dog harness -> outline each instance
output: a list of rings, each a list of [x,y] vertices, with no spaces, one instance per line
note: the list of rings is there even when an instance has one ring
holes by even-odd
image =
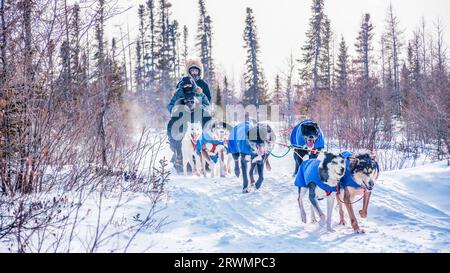
[[[305,124],[310,123],[313,121],[309,119],[305,119],[307,120],[304,120],[294,127],[291,133],[290,137],[290,141],[292,145],[296,146],[305,147],[306,143],[301,130],[301,126]],[[321,129],[319,127],[319,133],[318,137],[314,143],[314,149],[318,149],[326,147],[325,146],[325,142],[324,135]]]
[[[203,132],[201,136],[199,138],[196,143],[195,152],[196,150],[197,155],[200,155],[202,150],[203,146],[204,145],[208,143],[212,144],[213,146],[210,152],[213,153],[215,153],[215,151],[218,145],[224,145],[223,141],[215,140],[211,134],[207,132]],[[210,155],[211,160],[215,163],[217,163],[218,157],[217,155]]]
[[[327,195],[331,194],[331,192],[336,192],[338,187],[329,185],[320,179],[319,172],[319,168],[321,161],[317,159],[308,159],[301,164],[295,179],[295,186],[299,187],[308,187],[309,183],[314,183],[321,189],[327,192]]]

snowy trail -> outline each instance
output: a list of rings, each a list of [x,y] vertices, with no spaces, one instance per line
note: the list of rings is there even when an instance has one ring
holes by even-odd
[[[307,201],[308,224],[300,223],[297,202],[297,188],[293,186],[293,159],[288,156],[282,159],[271,158],[272,172],[266,172],[266,178],[261,190],[247,194],[241,194],[241,180],[232,176],[225,178],[207,178],[172,176],[170,183],[170,197],[167,209],[163,212],[170,222],[157,234],[140,234],[140,240],[152,240],[156,245],[149,251],[156,252],[450,252],[450,169],[444,161],[417,168],[382,173],[373,193],[369,209],[369,215],[366,220],[358,218],[360,224],[368,233],[361,235],[354,234],[350,226],[338,226],[338,212],[336,208],[333,214],[335,233],[329,233],[314,223],[310,223],[309,206]],[[325,201],[320,204],[325,209]],[[358,202],[356,210],[362,206]]]

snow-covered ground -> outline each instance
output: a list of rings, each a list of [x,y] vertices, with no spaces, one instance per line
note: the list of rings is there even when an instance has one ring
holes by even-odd
[[[262,189],[248,194],[241,194],[242,181],[234,177],[220,178],[205,178],[172,176],[168,208],[163,212],[171,222],[163,228],[162,232],[146,236],[140,236],[139,240],[151,240],[156,243],[150,251],[157,252],[450,252],[450,169],[444,161],[416,168],[382,173],[372,195],[367,221],[359,218],[360,225],[368,232],[362,235],[354,234],[350,226],[337,226],[338,216],[337,208],[333,214],[336,233],[330,233],[314,223],[304,224],[300,222],[297,201],[297,189],[293,184],[292,172],[293,168],[293,160],[290,155],[282,159],[271,158],[273,170],[267,173]],[[357,210],[362,205],[356,204]],[[325,210],[325,202],[322,205]]]
[[[128,252],[385,252],[450,252],[450,169],[444,161],[413,168],[396,171],[382,172],[373,192],[367,219],[359,219],[360,226],[366,230],[366,234],[359,235],[354,233],[350,226],[338,226],[338,210],[333,211],[335,233],[330,233],[315,223],[309,223],[309,203],[306,199],[308,224],[300,223],[297,201],[297,189],[293,184],[293,160],[290,154],[282,159],[271,158],[272,172],[266,172],[266,178],[260,190],[246,194],[241,194],[242,184],[241,179],[231,176],[224,178],[200,178],[195,176],[187,177],[172,175],[167,186],[168,194],[160,204],[160,208],[166,207],[156,214],[157,218],[166,220],[158,233],[153,228],[140,230],[127,249]],[[104,233],[111,234],[136,221],[138,214],[142,219],[149,211],[149,198],[140,194],[126,194],[122,199],[120,208],[113,212],[118,200],[110,199],[103,200],[105,205],[100,217],[96,212],[99,202],[98,198],[92,198],[84,203],[79,217],[83,218],[76,230],[76,239],[72,242],[70,252],[87,252],[98,222],[107,223],[113,214],[117,215]],[[124,233],[97,247],[99,252],[122,251],[134,233]],[[8,252],[7,245],[0,242],[0,252]],[[166,149],[161,156],[169,157],[170,153]],[[280,148],[275,154],[282,154],[284,149]],[[362,203],[357,203],[355,207],[358,211]],[[322,201],[323,210],[326,204]],[[51,247],[46,251],[54,251]],[[64,251],[64,247],[56,251]]]

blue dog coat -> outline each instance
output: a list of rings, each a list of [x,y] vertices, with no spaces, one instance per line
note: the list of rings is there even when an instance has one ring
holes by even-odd
[[[228,151],[231,153],[241,153],[247,155],[254,155],[250,146],[247,135],[248,135],[248,132],[252,129],[252,125],[248,122],[244,122],[235,126],[231,132],[230,133],[228,139]]]
[[[360,188],[362,187],[358,184],[356,182],[353,178],[352,173],[350,169],[350,159],[349,159],[352,155],[352,153],[348,151],[345,151],[340,154],[346,159],[346,167],[344,175],[341,179],[339,185],[340,188],[351,187],[356,188]]]
[[[291,133],[290,140],[291,144],[295,146],[304,147],[306,144],[302,134],[301,127],[304,124],[312,122],[312,120],[308,119],[301,121],[298,125],[296,125]],[[324,135],[321,129],[319,127],[319,133],[318,137],[315,142],[313,148],[317,149],[324,148],[325,146],[325,142]]]
[[[224,145],[223,141],[215,140],[213,137],[209,132],[203,132],[201,136],[199,138],[196,143],[196,151],[197,155],[200,155],[203,145],[209,143],[215,145]],[[217,154],[216,156],[210,156],[211,160],[215,163],[217,163],[218,158]]]
[[[299,187],[307,187],[311,183],[315,183],[321,190],[332,192],[337,192],[336,187],[330,186],[320,179],[319,172],[319,166],[321,161],[317,159],[308,159],[301,164],[295,179],[295,186]]]

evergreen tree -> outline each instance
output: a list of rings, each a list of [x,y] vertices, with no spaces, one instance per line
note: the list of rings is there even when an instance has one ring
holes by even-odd
[[[336,89],[339,93],[343,94],[347,93],[349,85],[349,76],[348,78],[349,72],[348,62],[349,58],[348,53],[348,48],[345,41],[343,36],[342,35],[341,41],[339,45],[339,51],[336,68]]]
[[[200,15],[198,25],[197,43],[196,45],[199,49],[201,61],[204,67],[204,80],[208,83],[213,84],[214,80],[214,68],[212,54],[212,22],[211,18],[207,13],[205,5],[205,0],[199,0],[199,11]]]
[[[107,69],[108,88],[110,88],[110,92],[108,92],[108,99],[109,103],[114,102],[123,102],[123,96],[125,89],[125,80],[123,77],[124,74],[122,70],[123,68],[117,60],[117,43],[115,38],[113,38],[111,44],[111,53],[107,60],[108,64]]]
[[[271,104],[273,105],[277,105],[281,106],[283,103],[283,95],[280,77],[278,73],[275,78],[275,80],[273,92],[271,99]]]
[[[139,28],[139,40],[142,57],[141,71],[142,69],[141,76],[142,78],[140,79],[141,85],[141,90],[145,90],[147,86],[145,82],[146,69],[146,65],[145,63],[148,59],[149,56],[147,55],[146,50],[147,43],[146,38],[146,32],[147,26],[145,18],[146,17],[145,6],[141,4],[138,8]]]
[[[358,77],[362,78],[364,81],[368,82],[370,77],[370,66],[373,62],[371,53],[372,55],[373,48],[372,41],[374,34],[373,32],[374,28],[370,20],[370,14],[365,14],[363,17],[360,29],[355,46],[357,55],[356,61],[359,65],[358,73]]]
[[[408,42],[407,53],[407,68],[410,74],[411,85],[410,87],[415,89],[417,93],[422,91],[422,68],[420,52],[421,43],[420,39],[420,35],[418,32],[414,32],[414,35],[412,40]]]
[[[105,62],[105,52],[104,29],[104,10],[105,0],[99,0],[98,13],[98,17],[96,21],[95,30],[95,35],[96,45],[95,43],[96,50],[94,54],[94,59],[96,63],[96,68],[95,73],[98,80],[101,80],[104,74]]]
[[[59,77],[59,87],[62,94],[65,100],[68,100],[70,91],[71,82],[70,65],[71,65],[70,60],[70,46],[67,40],[63,41],[60,48],[61,70]]]
[[[157,61],[157,24],[156,13],[155,0],[147,0],[148,23],[149,31],[149,35],[148,48],[145,62],[146,66],[148,87],[150,91],[154,92],[156,88],[157,72],[157,67],[156,69]]]
[[[175,80],[173,77],[173,52],[170,40],[170,34],[171,30],[170,21],[169,17],[171,4],[166,0],[160,0],[159,3],[158,14],[159,12],[158,21],[158,54],[157,52],[158,60],[157,66],[159,77],[158,75],[160,91],[161,90],[163,94],[158,96],[158,99],[163,99],[164,104],[169,98],[175,85]]]
[[[189,35],[187,26],[185,25],[184,24],[183,31],[183,43],[182,54],[182,58],[181,62],[183,65],[184,68],[186,63],[187,62],[188,54],[188,35]],[[186,69],[187,68],[183,69],[186,70]]]
[[[319,61],[319,89],[326,91],[331,91],[331,68],[332,64],[331,47],[332,38],[331,25],[329,18],[325,18],[323,21],[322,31],[323,35],[321,43],[321,49]]]
[[[245,50],[246,48],[247,55],[245,64],[246,68],[244,75],[245,88],[243,96],[243,104],[248,105],[253,104],[257,106],[267,103],[266,84],[263,71],[259,59],[258,55],[260,51],[255,20],[252,9],[247,7],[247,14],[245,23],[246,25],[244,32]]]
[[[142,48],[141,44],[140,39],[137,39],[135,43],[136,43],[136,58],[135,75],[136,85],[136,89],[138,93],[141,93],[143,89],[143,63]]]
[[[403,103],[402,105],[403,109],[407,109],[409,106],[410,97],[409,94],[411,92],[412,86],[412,74],[406,63],[405,62],[402,66],[401,73],[400,85],[402,97],[401,99]],[[408,55],[411,54],[410,48],[411,49],[412,49],[409,44],[408,49]]]
[[[178,36],[179,38],[178,29],[178,23],[175,19],[170,25],[169,23],[169,37],[171,52],[170,56],[171,72],[171,77],[172,79],[176,79],[180,77],[179,72],[180,74],[179,67],[180,65],[179,60],[177,48],[178,48]]]
[[[96,62],[95,74],[98,85],[99,91],[101,98],[97,120],[96,136],[99,143],[98,146],[99,151],[102,165],[105,166],[107,165],[107,154],[106,131],[106,126],[105,121],[106,113],[108,109],[108,90],[107,83],[105,78],[107,65],[106,64],[105,42],[104,37],[104,10],[105,4],[104,0],[99,0],[95,29],[96,50],[94,54],[94,58]]]
[[[76,87],[71,91],[75,93],[75,98],[78,99],[83,94],[87,87],[88,81],[87,76],[87,72],[85,67],[82,63],[82,58],[81,54],[82,50],[80,43],[80,7],[78,4],[74,4],[72,11],[72,17],[70,37],[71,52],[72,78],[73,85]]]
[[[234,103],[233,98],[233,93],[229,86],[228,80],[227,76],[224,76],[223,85],[223,94],[224,106],[229,105]]]
[[[312,14],[309,21],[309,28],[306,34],[306,42],[302,48],[302,58],[299,60],[301,64],[300,73],[300,77],[307,87],[311,87],[311,92],[309,95],[309,102],[315,99],[319,91],[320,77],[324,73],[320,70],[325,68],[323,65],[326,60],[320,56],[324,53],[322,44],[324,35],[323,31],[325,26],[325,30],[329,22],[324,12],[324,0],[313,0],[311,8]]]
[[[213,103],[222,109],[224,109],[224,102],[222,92],[220,88],[220,85],[217,85],[216,89],[216,93],[214,99],[216,101]]]

